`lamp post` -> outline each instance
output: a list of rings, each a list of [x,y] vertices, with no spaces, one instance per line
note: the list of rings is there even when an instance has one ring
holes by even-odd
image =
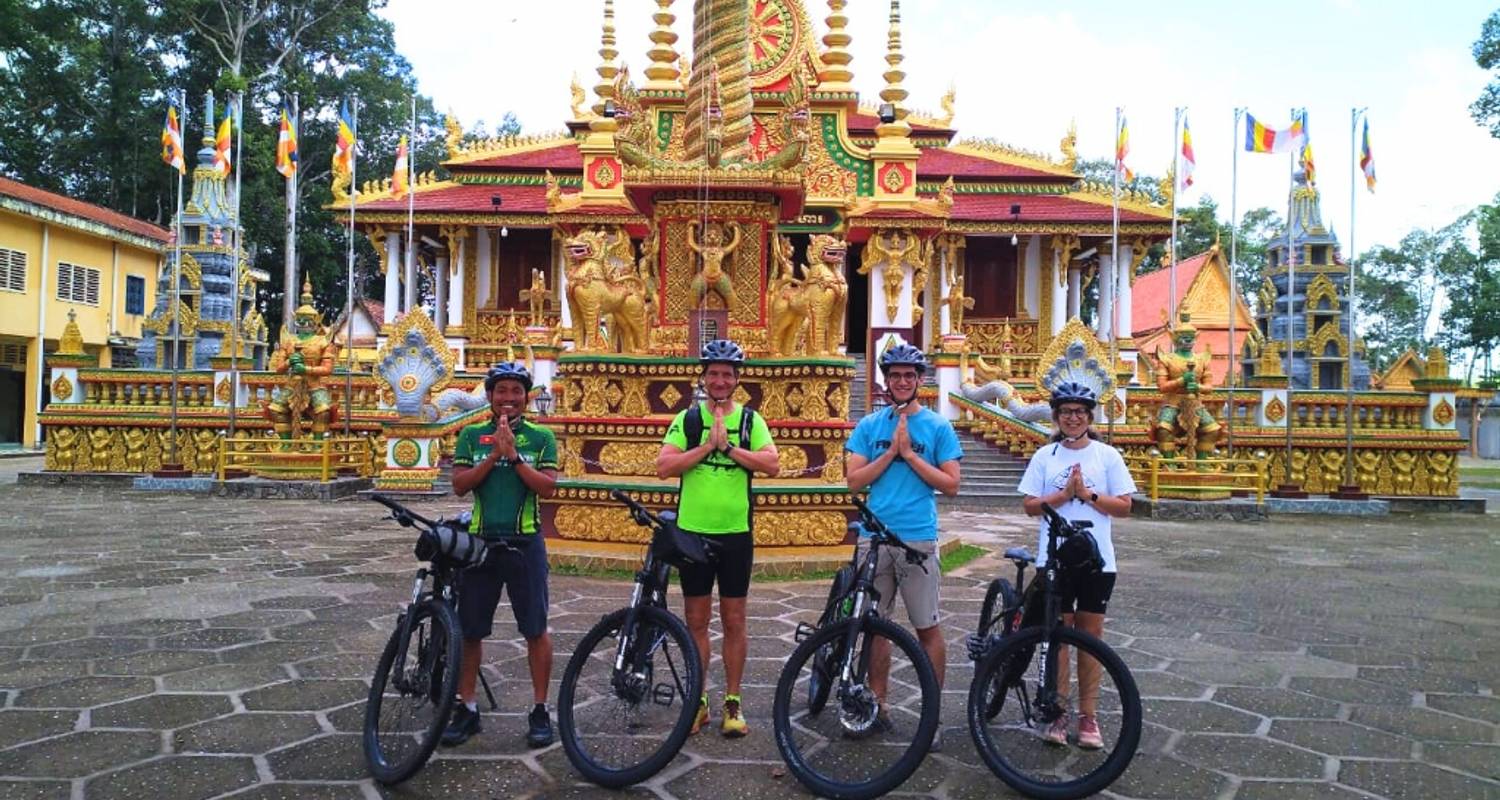
[[[547,417],[552,409],[554,402],[554,397],[549,391],[547,386],[543,385],[534,399],[534,405],[536,413],[540,417]]]

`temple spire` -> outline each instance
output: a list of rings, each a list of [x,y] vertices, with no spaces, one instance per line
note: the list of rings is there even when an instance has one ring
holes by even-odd
[[[614,122],[612,117],[606,118],[605,113],[606,105],[614,100],[615,90],[614,81],[619,72],[618,55],[616,44],[613,0],[604,0],[604,14],[601,37],[601,47],[598,52],[602,60],[596,70],[600,79],[594,88],[598,100],[593,107],[594,114],[599,118],[596,122],[605,122],[609,128],[613,130]]]
[[[822,40],[826,48],[821,55],[822,68],[818,74],[820,92],[851,92],[856,91],[852,85],[853,73],[849,66],[853,58],[848,48],[853,38],[847,31],[849,18],[844,11],[848,0],[828,0],[829,13],[825,21],[829,29]]]
[[[681,88],[678,62],[679,56],[674,47],[679,37],[672,28],[676,16],[671,11],[672,0],[656,0],[658,8],[652,18],[656,26],[649,36],[654,46],[647,52],[651,62],[645,70],[647,79],[644,89],[673,91]]]
[[[877,133],[883,138],[896,137],[908,138],[912,129],[906,120],[908,113],[905,103],[908,93],[902,84],[907,74],[901,68],[904,57],[901,51],[901,21],[899,0],[891,0],[890,23],[888,38],[888,50],[885,59],[888,65],[883,75],[886,85],[880,94],[883,104],[889,104],[893,107],[895,117],[893,122],[883,122],[877,129]]]

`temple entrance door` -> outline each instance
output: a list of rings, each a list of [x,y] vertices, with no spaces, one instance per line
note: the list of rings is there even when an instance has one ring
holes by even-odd
[[[846,321],[845,341],[846,345],[846,352],[852,355],[861,355],[865,352],[869,326],[869,276],[858,274],[858,269],[861,264],[863,244],[850,244],[847,253],[845,275],[848,285],[848,296],[845,315]]]
[[[25,373],[5,367],[0,367],[0,443],[17,443],[21,441],[25,403]]]
[[[1010,244],[1008,237],[969,237],[966,251],[965,274],[965,294],[975,299],[975,307],[965,314],[965,318],[988,319],[1015,317],[1017,305],[1016,296],[1020,247]]]

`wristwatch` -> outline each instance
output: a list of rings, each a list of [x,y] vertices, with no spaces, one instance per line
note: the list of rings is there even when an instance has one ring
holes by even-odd
[[[1090,492],[1090,503],[1097,503],[1099,496],[1097,492]]]

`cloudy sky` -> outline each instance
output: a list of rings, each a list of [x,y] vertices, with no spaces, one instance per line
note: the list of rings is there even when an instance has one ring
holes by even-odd
[[[1180,202],[1191,205],[1203,191],[1215,197],[1227,219],[1230,205],[1234,107],[1244,107],[1270,125],[1285,126],[1292,106],[1307,107],[1327,219],[1348,248],[1351,106],[1367,107],[1380,182],[1374,196],[1358,189],[1357,249],[1395,241],[1414,226],[1438,226],[1500,193],[1500,142],[1474,123],[1466,110],[1488,81],[1469,51],[1495,1],[1275,0],[1231,4],[1173,0],[1024,3],[995,0],[907,0],[902,5],[906,79],[913,107],[934,109],[950,83],[957,87],[960,137],[992,137],[1019,147],[1054,153],[1071,120],[1077,120],[1081,156],[1108,158],[1116,105],[1125,107],[1132,135],[1132,168],[1141,173],[1164,173],[1173,155],[1173,108],[1187,106],[1199,161],[1196,184]],[[516,112],[528,134],[560,130],[568,114],[569,84],[574,72],[589,87],[597,61],[602,0],[392,0],[383,14],[394,22],[398,47],[412,62],[422,91],[456,112],[466,126]],[[875,102],[881,83],[889,4],[883,0],[851,0],[855,80],[867,102]],[[1288,178],[1287,157],[1240,153],[1238,208],[1285,207]],[[637,76],[646,64],[653,0],[616,0],[618,48]],[[680,50],[689,50],[691,1],[675,0]],[[826,2],[803,0],[819,38],[825,30]]]

